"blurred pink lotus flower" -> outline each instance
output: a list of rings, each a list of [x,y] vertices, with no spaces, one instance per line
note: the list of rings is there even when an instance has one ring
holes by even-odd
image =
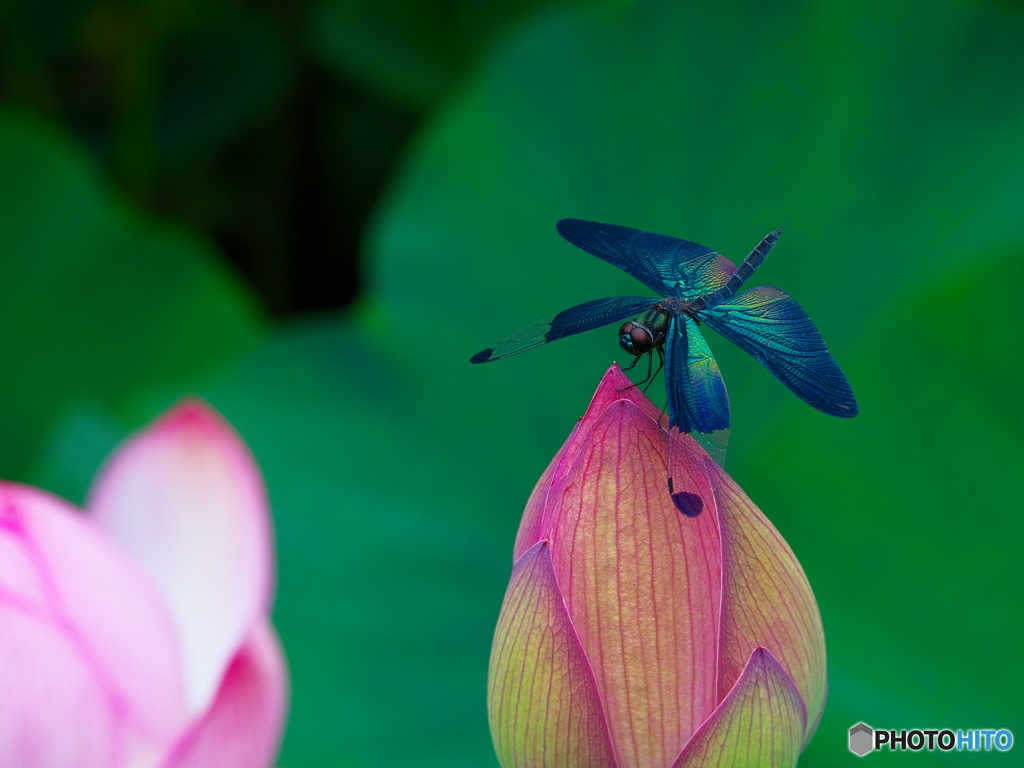
[[[120,447],[97,477],[84,514],[66,502],[34,487],[0,482],[0,760],[5,767],[40,768],[268,768],[276,757],[285,715],[287,676],[282,653],[268,617],[273,581],[272,535],[262,480],[250,454],[235,432],[206,405],[194,400],[183,402]]]
[[[696,518],[682,517],[664,492],[669,435],[658,411],[614,365],[605,375],[588,410],[540,480],[527,505],[515,546],[513,572],[496,629],[489,674],[489,715],[497,753],[503,768],[679,768],[697,766],[793,766],[815,729],[823,708],[826,688],[824,638],[819,612],[806,577],[788,545],[753,503],[689,436],[673,434],[672,462],[678,489],[701,496],[705,512]]]

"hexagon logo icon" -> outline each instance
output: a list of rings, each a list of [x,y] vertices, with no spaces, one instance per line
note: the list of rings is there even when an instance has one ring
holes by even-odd
[[[850,728],[849,735],[849,747],[850,751],[859,756],[864,756],[873,750],[873,728],[862,722]]]

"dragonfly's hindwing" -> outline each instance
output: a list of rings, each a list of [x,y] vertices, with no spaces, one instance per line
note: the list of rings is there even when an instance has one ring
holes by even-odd
[[[669,340],[666,346],[666,364],[665,369],[670,425],[684,432],[715,433],[729,428],[730,421],[730,411],[726,388],[718,367],[707,344],[694,321],[688,317],[677,315],[672,318],[669,330]]]
[[[848,380],[828,350],[820,333],[802,307],[793,299],[779,289],[768,286],[760,286],[740,293],[731,301],[703,312],[700,317],[719,333],[752,355],[795,394],[810,405],[831,415],[852,418],[859,410]]]

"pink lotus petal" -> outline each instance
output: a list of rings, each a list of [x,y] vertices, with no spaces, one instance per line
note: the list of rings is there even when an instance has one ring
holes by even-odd
[[[615,367],[604,378],[587,413],[534,492],[517,541],[519,549],[533,536],[548,540],[554,574],[585,653],[593,668],[619,766],[667,765],[717,704],[717,650],[722,569],[717,518],[713,512],[690,520],[678,514],[666,490],[666,433],[659,424],[660,413],[635,389],[623,389],[629,382]],[[713,511],[714,501],[699,447],[689,438],[674,437],[679,489],[699,494]]]
[[[162,590],[174,616],[182,643],[189,711],[195,715],[209,705],[227,665],[269,603],[271,588],[271,543],[265,493],[260,474],[244,444],[228,424],[202,402],[193,399],[180,404],[120,448],[101,473],[92,492],[88,507],[102,526],[137,558]]]
[[[605,720],[591,670],[579,644],[554,577],[547,545],[539,542],[516,563],[499,617],[490,666],[488,699],[492,736],[503,768],[534,768],[538,766],[615,766]]]
[[[810,739],[823,710],[826,690],[826,666],[823,628],[815,599],[802,568],[787,543],[768,520],[731,478],[725,475],[716,493],[722,533],[725,597],[723,601],[721,662],[719,692],[723,696],[733,685],[746,663],[749,649],[759,646],[769,649],[792,677],[806,704],[808,719],[804,742]]]
[[[268,621],[259,623],[229,666],[211,707],[185,736],[172,753],[164,768],[268,768],[277,754],[283,729],[286,698],[287,673],[279,642]]]
[[[800,755],[807,716],[802,699],[791,678],[771,653],[763,648],[756,648],[751,654],[736,683],[713,714],[694,736],[672,768],[730,768],[734,766],[749,768],[794,768]]]
[[[551,536],[552,562],[569,610],[595,674],[608,717],[619,766],[655,766],[669,763],[718,702],[715,678],[721,567],[718,532],[714,514],[689,520],[678,513],[665,489],[664,434],[657,422],[624,399],[609,406],[595,424],[590,447],[564,478],[561,510]],[[710,487],[699,489],[702,498],[711,498]]]
[[[513,552],[513,561],[517,560],[529,549],[548,535],[552,515],[557,506],[554,499],[549,504],[549,496],[557,481],[564,477],[587,441],[591,439],[594,421],[613,403],[625,400],[635,405],[655,421],[661,420],[661,412],[653,406],[650,400],[635,388],[618,366],[613,364],[606,372],[587,409],[536,485],[527,503],[519,529]]]
[[[0,605],[0,715],[0,753],[3,765],[21,768],[115,768],[125,764],[124,732],[120,729],[112,698],[73,640],[53,627],[46,619],[5,600]]]
[[[31,632],[41,637],[47,628],[59,638],[39,640],[38,657],[23,667],[26,686],[37,673],[39,688],[33,695],[40,701],[51,699],[60,707],[64,696],[81,696],[83,706],[96,696],[102,696],[107,710],[115,716],[131,749],[148,744],[156,750],[166,746],[185,722],[181,667],[173,627],[155,586],[141,569],[89,519],[64,502],[36,489],[0,482],[0,599],[8,612],[15,612],[34,623]],[[60,692],[49,689],[55,681],[49,674],[49,652],[54,653],[54,664],[67,669],[69,691]],[[73,672],[69,654],[77,655],[79,665],[94,678],[90,685],[84,681],[85,672]],[[0,638],[15,630],[16,621],[0,623]],[[80,717],[88,723],[103,718],[91,710]]]

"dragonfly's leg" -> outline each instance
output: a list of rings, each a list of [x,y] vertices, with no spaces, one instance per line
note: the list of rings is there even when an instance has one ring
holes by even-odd
[[[668,405],[667,401],[664,407],[662,408],[661,413],[659,417],[659,423],[663,417],[664,418],[667,411]]]
[[[639,382],[633,383],[616,391],[620,392],[625,391],[633,388],[637,386],[647,380],[647,378]],[[628,371],[635,367],[641,356],[637,356],[634,360],[632,364],[623,370]]]
[[[646,380],[646,385],[642,391],[645,393],[653,381],[662,370],[664,366],[664,360],[665,360],[663,348],[659,347],[658,346],[657,351],[659,355],[659,368],[651,375],[650,368],[653,362],[653,353],[651,353],[649,361],[649,368],[648,377]]]
[[[647,374],[645,378],[626,387],[619,390],[621,392],[643,384],[648,384],[643,388],[644,393],[652,380],[651,370],[652,372],[653,355],[653,351],[647,354],[649,364]],[[636,365],[640,358],[639,355],[630,366],[624,370],[628,371]],[[661,353],[660,347],[658,352]]]
[[[635,384],[637,385],[643,384],[645,385],[642,390],[645,394],[652,381],[653,357],[653,351],[648,353],[648,371],[645,378]]]

